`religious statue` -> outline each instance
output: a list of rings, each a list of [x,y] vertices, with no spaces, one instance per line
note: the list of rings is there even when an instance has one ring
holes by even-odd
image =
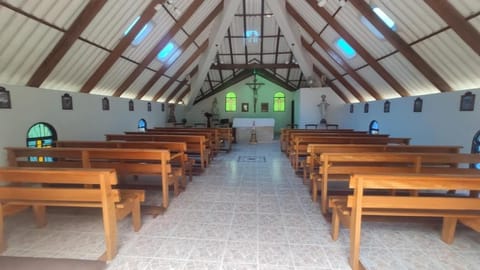
[[[211,112],[213,115],[218,117],[219,113],[218,102],[216,97],[215,96],[212,103],[212,107]]]
[[[175,112],[175,104],[168,104],[169,108],[168,118],[167,122],[170,123],[176,123]]]
[[[321,124],[326,124],[327,122],[326,117],[327,119],[327,109],[330,104],[326,102],[326,95],[322,95],[321,97],[322,99],[321,104],[320,102],[317,106],[319,107],[321,120],[320,123]]]

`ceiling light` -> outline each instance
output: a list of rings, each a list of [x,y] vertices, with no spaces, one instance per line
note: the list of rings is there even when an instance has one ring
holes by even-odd
[[[323,7],[327,4],[327,0],[318,0],[317,3],[317,4],[319,7]]]

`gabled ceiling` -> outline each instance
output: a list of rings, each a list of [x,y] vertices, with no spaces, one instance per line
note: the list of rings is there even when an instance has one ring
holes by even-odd
[[[400,1],[378,0],[327,0],[111,0],[0,0],[0,83],[164,102],[185,102],[191,105],[221,91],[251,76],[255,73],[291,91],[304,87],[324,85],[329,86],[346,103],[376,100],[468,89],[480,88],[480,0],[410,0]],[[341,37],[357,52],[350,60],[333,44]],[[372,11],[373,6],[381,8],[396,24],[393,31]],[[172,41],[179,50],[161,61],[156,56]],[[131,44],[147,23],[152,25],[151,31],[139,45]],[[366,22],[370,23],[383,38],[379,38],[367,28]],[[126,32],[138,16],[138,21]]]

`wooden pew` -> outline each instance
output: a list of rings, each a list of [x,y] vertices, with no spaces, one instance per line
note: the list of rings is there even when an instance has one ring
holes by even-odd
[[[212,155],[217,154],[220,149],[220,130],[217,128],[202,128],[172,127],[156,127],[152,129],[147,129],[147,133],[158,134],[165,134],[169,135],[172,134],[195,135],[201,135],[205,136],[210,145],[212,151]]]
[[[176,142],[185,142],[187,145],[187,153],[190,157],[194,157],[198,159],[198,163],[203,171],[209,163],[209,151],[207,147],[206,141],[204,136],[194,135],[153,135],[144,133],[142,134],[131,135],[117,134],[106,134],[106,141],[153,141]]]
[[[162,206],[149,206],[148,213],[155,216],[163,212],[168,208],[169,202],[169,185],[173,185],[175,195],[179,194],[178,183],[178,178],[172,175],[172,171],[170,161],[172,157],[168,150],[148,149],[119,149],[97,148],[38,148],[16,147],[6,147],[9,166],[16,167],[39,167],[62,168],[114,168],[119,176],[134,175],[157,175],[162,186]],[[40,157],[51,157],[54,162],[41,162],[31,161],[29,157]]]
[[[314,130],[308,129],[299,129],[283,128],[282,130],[281,128],[280,140],[281,152],[285,152],[288,146],[288,142],[290,138],[290,134],[297,133],[309,133],[313,134],[332,133],[362,133],[366,134],[368,132],[362,131],[355,131],[352,129],[337,129],[333,130],[323,129],[318,129]]]
[[[316,137],[312,136],[295,136],[292,138],[291,145],[289,148],[289,158],[291,163],[294,170],[298,170],[300,164],[301,158],[306,157],[308,153],[307,154],[308,145],[311,144],[373,144],[384,145],[388,144],[389,137],[383,136],[379,137],[373,136],[365,136],[360,136],[319,136]]]
[[[189,158],[186,153],[187,149],[186,143],[182,142],[147,142],[135,141],[131,142],[123,141],[55,141],[55,147],[86,148],[118,148],[154,149],[166,149],[172,154],[171,165],[174,167],[180,167],[180,172],[176,175],[181,175],[183,187],[186,187],[186,176],[188,173],[189,181],[192,181],[192,168],[195,161]]]
[[[445,191],[452,190],[480,190],[480,174],[475,175],[463,174],[355,174],[350,177],[349,187],[355,192],[344,201],[337,200],[333,205],[332,227],[337,229],[331,233],[335,240],[338,236],[338,227],[341,220],[347,221],[350,231],[350,264],[353,270],[364,269],[360,261],[360,242],[362,219],[364,215],[389,216],[416,217],[443,217],[443,223],[441,237],[443,241],[449,244],[453,242],[456,224],[459,219],[468,220],[477,225],[474,229],[480,232],[480,198],[476,197],[445,196],[445,193],[431,193],[427,196],[389,196],[369,195],[365,194],[365,190],[387,191],[393,188],[419,191],[417,193],[428,190],[441,190]]]
[[[307,175],[311,179],[315,177],[316,169],[318,169],[315,160],[318,159],[319,155],[324,152],[331,153],[352,153],[356,152],[360,153],[365,152],[399,152],[422,153],[460,153],[461,146],[445,146],[423,145],[384,145],[356,144],[309,144],[307,147],[307,157],[303,165],[303,180],[305,184],[307,180]]]
[[[380,173],[448,173],[453,169],[459,167],[468,167],[469,164],[476,163],[480,163],[480,155],[472,154],[431,153],[407,153],[366,152],[362,153],[323,153],[318,157],[319,167],[318,177],[312,180],[312,199],[316,200],[317,195],[318,183],[321,185],[321,209],[323,214],[327,214],[328,190],[328,183],[334,181],[346,181],[351,174],[360,173],[369,173],[373,172]],[[476,173],[476,169],[464,169],[464,173],[470,171]]]
[[[102,212],[105,237],[106,251],[100,258],[104,260],[112,260],[117,252],[117,226],[116,221],[123,218],[131,213],[135,232],[141,228],[140,202],[144,200],[144,191],[138,190],[121,190],[111,187],[117,184],[117,178],[115,170],[109,169],[70,169],[48,168],[24,168],[2,167],[0,171],[0,218],[0,252],[6,249],[3,225],[4,209],[13,206],[32,206],[37,226],[42,227],[46,225],[46,206],[77,207],[94,207],[101,208]],[[88,185],[89,189],[81,186]]]

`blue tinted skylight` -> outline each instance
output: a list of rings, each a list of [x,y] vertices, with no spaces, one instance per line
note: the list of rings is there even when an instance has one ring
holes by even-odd
[[[153,24],[152,22],[148,22],[148,23],[144,25],[144,26],[138,33],[135,37],[133,41],[132,40],[132,45],[135,46],[139,45],[148,35],[152,30],[154,25]],[[140,18],[140,16],[139,16],[132,22],[124,33],[124,35],[127,35],[135,25],[138,21]]]
[[[356,56],[356,52],[343,38],[339,38],[335,43],[335,44],[337,47],[344,55],[347,59],[350,59]]]
[[[258,41],[259,34],[257,30],[246,30],[245,33],[246,41],[252,43],[257,43]]]
[[[395,30],[396,26],[395,27],[395,22],[386,14],[380,8],[376,7],[375,6],[372,10],[390,29]]]
[[[176,51],[177,47],[173,42],[169,42],[157,55],[157,58],[158,60],[163,62],[169,59],[172,54]]]
[[[127,35],[138,21],[140,18],[140,16],[138,16],[129,26],[124,33],[125,37]]]

